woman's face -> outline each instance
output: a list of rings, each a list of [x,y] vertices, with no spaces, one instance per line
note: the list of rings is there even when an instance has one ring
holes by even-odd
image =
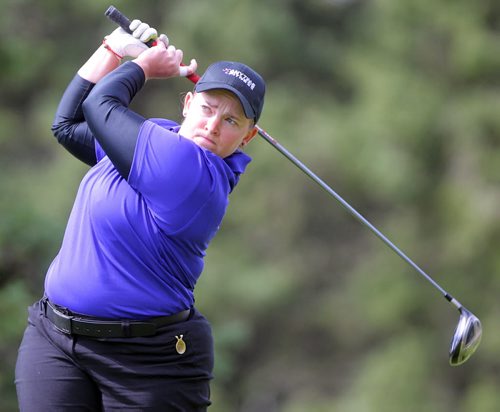
[[[236,150],[249,142],[255,135],[257,131],[251,119],[246,118],[239,100],[230,92],[223,90],[213,90],[194,94],[190,91],[185,97],[183,113],[184,120],[179,131],[180,135],[193,141],[198,145],[214,153],[223,158],[228,156]]]

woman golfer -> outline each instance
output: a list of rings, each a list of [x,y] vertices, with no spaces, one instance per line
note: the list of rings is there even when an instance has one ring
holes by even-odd
[[[210,405],[209,387],[213,366],[213,344],[210,325],[194,306],[193,290],[202,271],[205,252],[220,225],[228,203],[228,197],[251,159],[240,150],[256,135],[255,125],[263,108],[265,85],[261,76],[244,64],[225,61],[211,64],[193,90],[185,95],[182,124],[163,119],[146,119],[127,107],[149,78],[163,79],[195,73],[196,61],[181,67],[182,51],[170,46],[165,35],[158,36],[156,45],[148,49],[143,43],[157,36],[157,31],[135,19],[131,24],[132,36],[119,28],[105,38],[104,42],[81,68],[66,89],[56,113],[53,130],[59,142],[78,159],[92,166],[81,182],[68,222],[60,250],[48,269],[43,298],[29,308],[29,322],[20,346],[16,369],[16,382],[20,411],[37,411],[203,411]],[[125,55],[135,59],[120,64]]]

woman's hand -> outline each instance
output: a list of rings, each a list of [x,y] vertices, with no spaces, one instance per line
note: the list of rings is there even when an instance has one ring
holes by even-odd
[[[167,78],[179,76],[188,76],[196,71],[197,67],[197,63],[195,59],[192,59],[190,64],[186,66],[181,66],[183,57],[183,53],[181,49],[177,49],[172,45],[166,46],[164,42],[160,41],[156,45],[143,52],[135,59],[133,61],[143,69],[146,79],[159,78]]]
[[[149,48],[145,43],[151,40],[160,41],[164,43],[168,47],[168,39],[166,35],[162,33],[159,37],[156,29],[149,26],[148,24],[136,19],[130,23],[129,29],[133,32],[130,34],[126,32],[121,28],[118,28],[104,38],[104,42],[105,46],[114,53],[117,57],[122,58],[127,56],[134,58],[139,56],[143,52]]]

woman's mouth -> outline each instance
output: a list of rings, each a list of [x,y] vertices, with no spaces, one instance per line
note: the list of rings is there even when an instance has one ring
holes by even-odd
[[[211,139],[203,135],[197,135],[196,137],[195,135],[195,140],[197,140],[201,143],[203,143],[211,145],[215,145],[215,142]]]

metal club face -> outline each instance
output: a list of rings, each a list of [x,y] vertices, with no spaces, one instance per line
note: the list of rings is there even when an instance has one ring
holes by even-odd
[[[475,351],[480,343],[482,334],[482,328],[481,323],[477,317],[461,306],[460,311],[460,318],[452,340],[449,355],[449,361],[451,366],[457,366],[466,362]]]

